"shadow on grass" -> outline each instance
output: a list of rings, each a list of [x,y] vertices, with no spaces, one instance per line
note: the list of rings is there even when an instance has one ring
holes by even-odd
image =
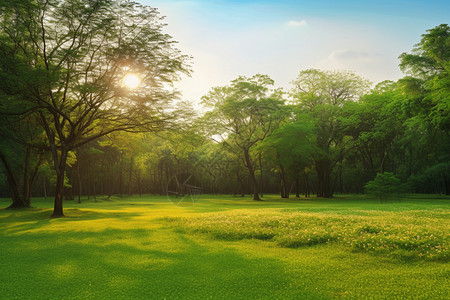
[[[250,209],[271,208],[276,201],[255,202],[249,199],[236,200],[223,197],[205,199],[192,207],[184,208],[173,206],[163,198],[139,199],[135,198],[105,203],[86,202],[79,206],[75,203],[65,209],[66,218],[50,220],[51,208],[17,211],[0,211],[0,242],[1,246],[0,265],[0,295],[6,299],[57,299],[61,298],[78,299],[207,299],[265,299],[330,299],[348,289],[354,292],[353,298],[363,298],[369,295],[377,295],[381,298],[407,298],[412,295],[426,299],[444,299],[442,267],[431,263],[404,266],[400,262],[396,267],[405,267],[404,274],[399,277],[391,272],[390,277],[384,273],[375,278],[380,282],[373,282],[371,275],[364,275],[367,269],[376,273],[379,259],[358,253],[344,256],[348,263],[344,266],[337,264],[341,259],[323,263],[333,253],[335,246],[308,247],[294,251],[261,246],[264,242],[257,241],[223,242],[179,232],[167,225],[167,220],[157,218],[169,212],[172,217],[182,213],[219,211],[246,208]],[[312,210],[333,208],[346,212],[360,207],[370,212],[377,207],[391,207],[385,205],[361,203],[353,199],[348,200],[310,199],[307,206],[300,200],[292,199],[275,208],[295,208],[308,209]],[[356,271],[362,274],[346,280],[355,270],[350,268],[345,272],[338,270],[354,263],[361,265]],[[269,258],[256,255],[256,251],[269,251],[278,253]],[[247,250],[253,243],[260,243],[254,253]],[[294,264],[304,253],[310,253],[304,261]],[[289,253],[289,261],[281,261],[281,256]],[[426,207],[426,201],[409,203]],[[395,289],[402,286],[404,294],[395,293]],[[392,266],[390,262],[382,271],[387,273]],[[421,279],[421,286],[409,280]],[[402,205],[401,210],[410,209],[407,205]],[[432,268],[421,270],[422,265]],[[418,273],[411,277],[411,271]],[[292,265],[295,271],[289,271]]]
[[[100,211],[85,209],[79,209],[71,208],[65,209],[66,217],[55,219],[50,218],[52,209],[36,209],[16,210],[8,210],[0,211],[0,226],[3,230],[3,234],[8,235],[16,235],[41,233],[54,234],[59,231],[61,232],[94,231],[102,231],[110,229],[117,229],[126,228],[132,225],[133,218],[140,216],[141,212],[127,212],[105,211]]]
[[[0,259],[8,276],[2,280],[2,295],[7,298],[70,298],[121,299],[143,298],[198,299],[213,298],[217,299],[274,298],[298,297],[303,298],[320,298],[317,293],[300,286],[292,287],[292,279],[284,272],[282,263],[276,259],[248,257],[234,250],[203,245],[194,240],[167,230],[158,232],[143,230],[108,230],[100,232],[68,232],[47,234],[43,233],[9,237],[9,243],[3,249],[7,255]]]

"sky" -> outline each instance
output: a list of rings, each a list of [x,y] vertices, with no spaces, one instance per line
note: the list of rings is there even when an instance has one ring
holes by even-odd
[[[137,0],[143,4],[157,8],[168,24],[165,29],[178,43],[177,47],[185,54],[192,56],[193,73],[190,77],[184,76],[176,86],[183,94],[182,99],[197,103],[212,87],[227,85],[240,75],[251,76],[258,73],[269,75],[275,82],[275,87],[282,87],[289,91],[292,82],[302,70],[313,68],[325,70],[351,70],[375,83],[385,80],[397,80],[403,76],[398,66],[398,56],[404,52],[410,52],[427,30],[441,24],[450,22],[450,0],[405,1],[389,0],[366,1],[342,0],[338,1],[326,0],[297,0],[260,1],[248,0],[239,1],[231,0]]]

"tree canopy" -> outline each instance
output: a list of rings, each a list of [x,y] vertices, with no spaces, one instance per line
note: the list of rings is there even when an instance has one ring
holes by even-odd
[[[255,175],[255,169],[251,151],[258,143],[262,141],[275,129],[286,114],[286,110],[283,107],[284,102],[279,91],[270,91],[269,87],[274,84],[273,80],[265,75],[258,74],[250,78],[240,77],[231,82],[231,86],[214,88],[211,92],[202,99],[205,104],[213,108],[210,112],[206,113],[204,119],[208,127],[213,129],[210,134],[220,135],[223,142],[229,150],[240,156],[248,170],[253,188],[253,194],[254,200],[259,200],[259,190]]]
[[[168,102],[176,96],[172,90],[165,87],[176,80],[180,72],[188,72],[187,58],[176,49],[170,36],[162,32],[163,24],[156,9],[131,2],[110,0],[94,1],[66,0],[62,1],[49,0],[27,1],[2,1],[1,13],[0,56],[5,57],[0,66],[0,76],[3,80],[2,89],[8,104],[2,107],[3,113],[36,114],[40,126],[44,129],[57,177],[57,190],[55,201],[54,216],[62,216],[62,192],[68,153],[89,142],[116,131],[156,131],[166,127],[172,117],[165,112]],[[137,89],[129,90],[123,83],[123,78],[130,73],[137,74],[142,84]]]

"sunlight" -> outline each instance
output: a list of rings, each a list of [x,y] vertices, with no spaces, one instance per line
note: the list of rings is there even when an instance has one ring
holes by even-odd
[[[130,89],[134,89],[138,87],[140,85],[141,81],[141,80],[138,75],[137,75],[133,73],[128,73],[123,79],[123,84],[126,88]]]

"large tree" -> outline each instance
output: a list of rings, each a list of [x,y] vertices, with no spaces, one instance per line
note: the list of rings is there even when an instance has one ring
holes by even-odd
[[[392,168],[393,162],[396,156],[396,143],[404,132],[403,124],[404,118],[401,109],[404,97],[396,82],[385,81],[380,83],[368,94],[364,95],[358,103],[347,104],[345,113],[348,121],[348,134],[354,138],[355,142],[355,150],[347,161],[353,166],[353,172],[359,175],[354,183],[360,186],[366,182],[373,179],[377,173],[381,173]],[[361,163],[358,168],[357,163]]]
[[[403,83],[409,88],[409,92],[414,93],[420,103],[425,109],[421,115],[445,131],[448,135],[450,131],[450,28],[448,24],[441,24],[423,34],[420,42],[413,48],[412,53],[402,53],[399,57],[401,61],[400,66],[405,73],[410,76],[402,79]]]
[[[7,78],[15,88],[6,91],[15,95],[15,101],[23,102],[24,112],[32,112],[38,116],[39,124],[45,130],[57,177],[53,217],[63,216],[63,195],[66,164],[69,152],[82,145],[115,131],[153,131],[162,129],[170,118],[163,110],[176,95],[169,86],[181,71],[186,71],[186,57],[177,50],[171,37],[162,31],[164,25],[156,9],[129,1],[107,0],[20,0],[16,1],[2,1],[0,9],[0,56],[5,59],[0,65],[1,75]],[[135,81],[141,81],[140,86],[132,90],[124,87],[124,78],[133,73]]]
[[[343,158],[352,146],[352,138],[346,134],[346,126],[343,119],[345,116],[343,108],[347,102],[356,101],[369,89],[370,83],[362,77],[350,72],[323,71],[315,69],[309,69],[301,72],[295,81],[293,81],[294,87],[291,94],[296,104],[306,113],[311,115],[316,122],[316,151],[314,155],[314,163],[318,178],[317,196],[324,197],[331,197],[333,193],[333,185],[331,178],[333,171],[338,163],[342,164]]]
[[[286,112],[282,95],[279,90],[274,91],[270,89],[274,82],[266,75],[258,74],[249,78],[241,76],[231,82],[229,86],[213,88],[207,95],[202,98],[205,105],[211,108],[211,111],[205,114],[204,119],[211,129],[208,134],[221,136],[221,140],[228,149],[241,156],[245,165],[248,170],[253,191],[253,200],[260,200],[259,193],[259,186],[256,179],[255,172],[255,164],[252,152],[257,144],[265,139],[278,125],[286,117]]]
[[[404,139],[410,142],[408,147],[412,148],[410,156],[412,161],[414,152],[412,150],[416,149],[415,153],[417,157],[408,167],[405,173],[409,176],[415,174],[412,182],[416,185],[422,186],[419,190],[431,192],[436,190],[428,189],[433,186],[438,186],[439,191],[444,190],[446,194],[450,194],[450,155],[448,150],[450,143],[450,28],[448,24],[441,24],[427,31],[422,37],[420,41],[413,49],[411,53],[404,53],[400,55],[400,67],[408,76],[398,81],[407,98],[404,104],[407,119],[405,123],[407,130]]]

